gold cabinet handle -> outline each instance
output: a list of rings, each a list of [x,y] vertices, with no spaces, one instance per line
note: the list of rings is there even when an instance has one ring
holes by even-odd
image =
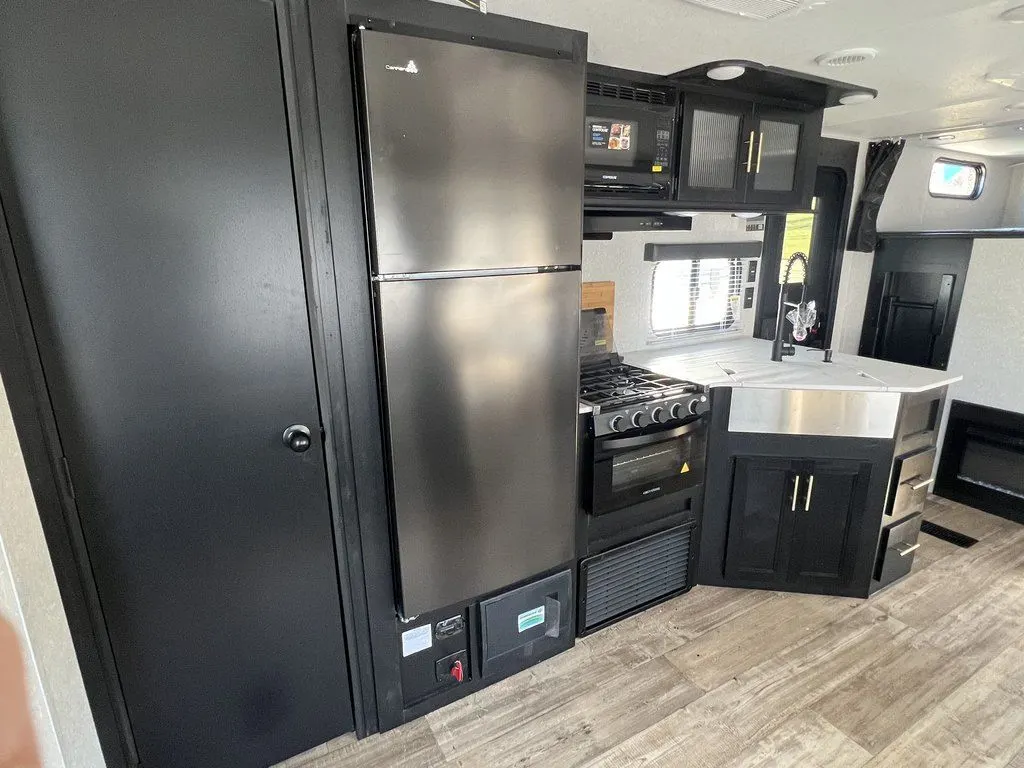
[[[748,157],[746,170],[748,174],[752,172],[753,168],[753,156],[755,136],[755,132],[751,130],[748,145]]]
[[[805,512],[810,510],[809,509],[811,502],[812,495],[815,476],[811,475],[808,482],[808,487],[806,496],[805,501]]]
[[[797,504],[797,500],[800,482],[800,475],[796,475],[792,500],[792,504],[791,511],[795,512]]]
[[[759,141],[757,159],[756,169],[755,173],[760,173],[761,167],[762,158],[764,141],[764,134],[762,131],[759,136]]]

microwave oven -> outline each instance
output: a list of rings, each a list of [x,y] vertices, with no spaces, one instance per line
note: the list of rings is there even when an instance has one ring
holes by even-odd
[[[614,79],[588,79],[585,142],[585,197],[589,199],[638,199],[667,200],[673,197],[677,141],[677,93],[673,87]]]

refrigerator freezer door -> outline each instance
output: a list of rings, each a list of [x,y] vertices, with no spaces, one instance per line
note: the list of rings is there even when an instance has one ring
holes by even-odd
[[[576,496],[576,438],[580,272],[570,272],[379,283],[385,381],[403,613],[408,617],[493,591],[565,563],[573,557]]]
[[[368,148],[376,274],[395,274],[580,264],[585,76],[582,64],[453,43],[364,30],[361,37],[365,129]]]

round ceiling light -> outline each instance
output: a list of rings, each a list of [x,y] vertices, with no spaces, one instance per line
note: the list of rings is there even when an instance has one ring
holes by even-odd
[[[865,103],[873,100],[876,98],[876,94],[866,91],[855,91],[844,94],[839,100],[840,104],[845,105],[852,105]]]
[[[1017,24],[1024,24],[1024,6],[1019,6],[1006,11],[999,16],[1000,20],[1010,23]]]
[[[746,67],[741,65],[736,65],[726,64],[713,67],[707,70],[706,74],[708,78],[718,81],[724,81],[736,79],[744,75],[746,71]]]
[[[819,66],[836,68],[849,66],[874,59],[878,53],[877,49],[869,48],[852,48],[819,55],[815,60]]]

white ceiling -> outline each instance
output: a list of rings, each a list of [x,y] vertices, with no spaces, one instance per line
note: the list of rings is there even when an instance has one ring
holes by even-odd
[[[1004,156],[1024,156],[1024,132],[1016,132],[1016,126],[1024,123],[1024,109],[1006,110],[1007,105],[1024,103],[1024,92],[986,82],[983,75],[999,65],[1020,72],[1024,63],[1024,26],[999,21],[999,15],[1024,0],[830,0],[824,5],[767,21],[758,21],[702,8],[681,0],[488,0],[488,11],[587,31],[590,36],[590,61],[665,74],[714,60],[739,58],[802,71],[878,89],[880,98],[867,104],[833,108],[826,112],[825,124],[828,134],[858,138],[957,132],[959,128],[1013,124],[1009,131],[1000,128],[990,142],[984,132],[971,134],[971,152]],[[814,60],[820,54],[851,47],[878,48],[877,59],[841,68],[819,67]],[[948,145],[959,148],[960,136]]]

